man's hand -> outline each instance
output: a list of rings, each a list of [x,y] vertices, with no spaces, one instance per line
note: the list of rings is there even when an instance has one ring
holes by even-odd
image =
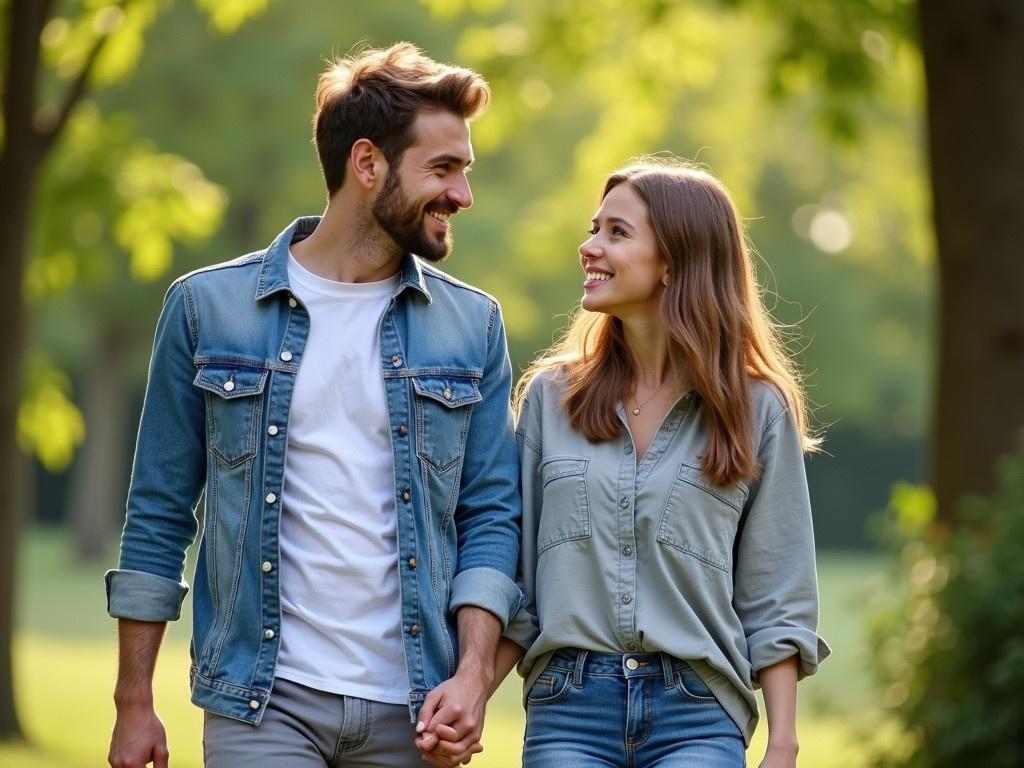
[[[451,768],[463,763],[469,763],[473,755],[483,750],[480,740],[483,728],[485,709],[489,685],[488,681],[479,676],[459,670],[455,676],[435,688],[426,698],[419,714],[416,744],[421,751],[423,760],[440,768]]]
[[[119,706],[113,731],[108,759],[111,768],[142,768],[150,763],[156,768],[168,768],[169,753],[164,725],[150,704]]]

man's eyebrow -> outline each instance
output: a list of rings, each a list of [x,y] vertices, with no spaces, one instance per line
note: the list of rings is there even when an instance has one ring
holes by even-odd
[[[476,159],[471,157],[468,161],[464,158],[453,154],[442,154],[430,158],[427,162],[428,165],[434,165],[447,164],[467,167],[468,169]]]

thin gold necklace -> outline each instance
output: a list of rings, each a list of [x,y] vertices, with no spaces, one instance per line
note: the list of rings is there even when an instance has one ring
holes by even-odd
[[[650,396],[641,403],[638,404],[634,393],[634,402],[636,404],[632,411],[633,415],[640,415],[642,408],[646,406],[659,392],[667,386],[671,379],[666,379]]]

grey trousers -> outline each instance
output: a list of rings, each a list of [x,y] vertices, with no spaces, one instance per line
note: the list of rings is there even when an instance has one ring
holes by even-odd
[[[319,691],[291,681],[275,678],[272,694],[260,725],[256,726],[207,712],[205,716],[203,744],[205,765],[209,768],[402,768],[424,765],[415,744],[415,724],[410,722],[408,706],[382,703]]]

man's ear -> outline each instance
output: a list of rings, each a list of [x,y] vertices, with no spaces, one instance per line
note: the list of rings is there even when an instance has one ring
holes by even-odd
[[[363,187],[368,190],[373,188],[384,179],[387,173],[388,165],[380,149],[370,140],[363,138],[354,142],[350,152],[349,163],[353,178]]]

